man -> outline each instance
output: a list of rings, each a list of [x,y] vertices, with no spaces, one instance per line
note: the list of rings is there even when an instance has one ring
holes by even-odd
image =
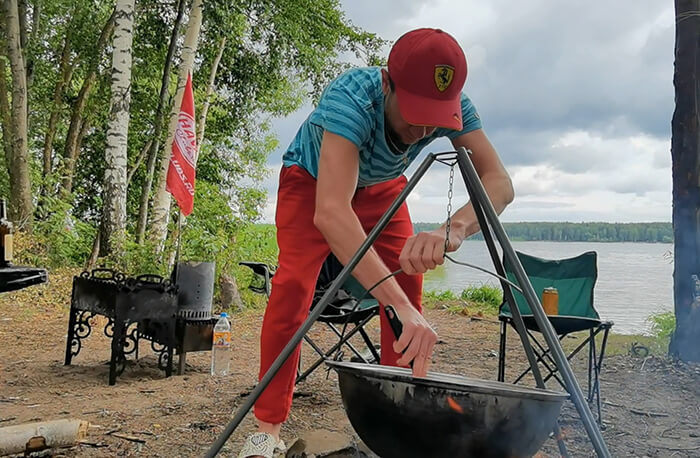
[[[262,326],[260,378],[264,375],[283,348],[307,317],[319,271],[331,250],[342,264],[348,262],[408,181],[402,174],[423,148],[438,137],[449,137],[455,148],[463,146],[473,151],[472,159],[496,210],[500,213],[513,198],[511,181],[495,150],[482,130],[479,117],[470,100],[461,93],[467,74],[466,57],[456,40],[441,30],[424,28],[405,33],[394,45],[389,56],[387,69],[363,68],[349,70],[331,82],[322,95],[317,107],[302,125],[284,156],[279,185],[276,220],[279,251],[278,268],[272,280],[272,291]],[[412,362],[414,377],[426,376],[437,335],[421,314],[422,273],[443,263],[446,227],[415,235],[405,202],[352,273],[366,289],[401,267],[402,273],[383,282],[372,291],[380,303],[394,306],[403,324],[403,334],[395,341],[385,315],[381,314],[381,364],[405,366]],[[297,348],[255,404],[255,414],[259,422],[259,431],[248,439],[239,457],[271,457],[275,449],[283,448],[279,430],[290,412],[299,352]],[[467,204],[452,215],[448,251],[455,251],[464,239],[480,230],[472,206]]]

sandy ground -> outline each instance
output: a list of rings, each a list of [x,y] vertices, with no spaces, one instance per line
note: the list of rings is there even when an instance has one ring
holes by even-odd
[[[106,457],[122,456],[201,457],[224,428],[256,382],[258,366],[258,335],[262,312],[249,312],[233,315],[233,373],[224,379],[209,376],[209,352],[190,354],[185,375],[165,378],[147,342],[141,344],[139,361],[130,361],[114,387],[108,385],[109,340],[102,332],[103,321],[95,320],[92,333],[71,366],[63,366],[70,295],[71,276],[64,273],[51,276],[51,283],[0,295],[0,427],[64,418],[88,420],[92,424],[86,444],[59,451],[55,456]],[[700,457],[700,366],[683,364],[656,357],[641,358],[625,354],[607,358],[601,377],[604,427],[603,436],[614,457]],[[496,380],[499,324],[441,310],[427,310],[426,315],[439,333],[441,340],[435,352],[434,371]],[[283,437],[289,445],[299,436],[312,431],[335,431],[351,436],[353,432],[343,409],[335,375],[320,369],[298,388],[291,416],[283,430]],[[567,402],[559,419],[570,456],[596,456],[573,403]],[[255,426],[250,413],[224,447],[220,456],[234,456],[244,438]],[[518,341],[510,340],[508,372],[512,377],[524,360]],[[549,438],[537,456],[559,456],[555,441]],[[333,336],[318,324],[311,332],[323,342],[333,342]],[[573,369],[585,386],[585,359],[576,358]],[[369,328],[376,337],[378,331],[375,323]],[[302,354],[311,357],[307,346]]]

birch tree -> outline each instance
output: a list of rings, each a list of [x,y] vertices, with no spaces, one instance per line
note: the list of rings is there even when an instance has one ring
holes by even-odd
[[[126,223],[126,208],[127,146],[129,119],[133,29],[135,0],[117,0],[115,8],[115,28],[113,42],[112,75],[110,113],[107,136],[107,145],[105,150],[104,201],[100,241],[100,250],[102,255],[118,252],[124,240]]]
[[[161,156],[158,171],[157,188],[154,196],[151,229],[151,238],[161,246],[166,237],[171,203],[171,197],[166,188],[166,179],[170,156],[170,151],[177,122],[178,115],[188,74],[192,72],[202,21],[202,0],[193,0],[192,6],[183,44],[178,79],[177,91],[171,112],[167,139]]]
[[[156,111],[152,137],[153,141],[149,143],[146,176],[142,185],[138,217],[136,229],[136,239],[139,244],[143,242],[145,234],[147,222],[149,204],[151,193],[153,180],[156,168],[163,125],[166,109],[172,62],[178,39],[183,16],[184,12],[185,0],[179,0],[177,14],[173,26],[168,49],[163,70],[158,105]]]
[[[21,36],[26,35],[26,29],[23,33],[21,25],[26,22],[21,18],[18,0],[2,0],[3,12],[5,23],[5,36],[7,48],[7,53],[10,62],[12,87],[11,91],[10,122],[7,130],[10,145],[7,163],[10,185],[10,194],[9,198],[10,210],[10,218],[20,227],[31,230],[33,210],[29,164],[28,142],[27,81],[27,74]]]

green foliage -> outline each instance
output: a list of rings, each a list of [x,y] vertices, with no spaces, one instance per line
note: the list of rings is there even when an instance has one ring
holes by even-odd
[[[433,308],[445,308],[451,311],[462,313],[495,316],[498,312],[499,307],[502,302],[502,291],[497,287],[487,284],[477,286],[471,286],[463,290],[458,297],[454,292],[449,290],[437,291],[423,290],[423,302],[426,307]]]
[[[514,241],[567,241],[590,242],[638,242],[673,243],[673,229],[671,223],[652,222],[648,223],[602,223],[598,222],[584,223],[554,222],[521,222],[517,223],[503,223],[504,228],[510,239]],[[415,223],[413,229],[417,232],[434,230],[441,225],[437,223]],[[478,233],[471,237],[476,240],[483,240],[482,234]]]
[[[47,197],[42,200],[42,205],[37,209],[34,229],[32,237],[26,236],[27,240],[26,245],[18,247],[18,262],[51,268],[74,266],[80,266],[89,256],[96,233],[96,229],[73,216],[70,205],[58,199]]]
[[[317,97],[328,82],[352,63],[378,64],[383,40],[349,23],[337,0],[253,0],[247,3],[213,0],[204,3],[203,20],[193,72],[196,116],[203,111],[213,61],[225,37],[226,43],[215,80],[197,167],[197,184],[194,212],[186,219],[181,232],[181,259],[215,261],[218,273],[235,274],[246,303],[259,304],[262,296],[248,297],[245,287],[250,272],[237,264],[244,259],[275,264],[277,251],[273,226],[254,224],[260,220],[267,197],[261,183],[269,174],[267,158],[280,145],[269,124],[272,117],[286,116],[301,106],[305,101]],[[106,136],[110,105],[111,39],[104,50],[95,45],[114,8],[114,3],[77,0],[70,2],[41,2],[39,23],[28,26],[31,37],[27,57],[33,71],[29,94],[29,153],[37,206],[35,232],[31,237],[18,236],[26,263],[50,267],[65,266],[82,267],[89,256],[102,218]],[[127,193],[127,224],[119,252],[98,261],[98,265],[115,268],[131,276],[145,273],[167,275],[177,243],[177,212],[174,206],[164,250],[158,252],[156,242],[133,243],[147,160],[140,154],[151,139],[159,142],[157,162],[170,151],[165,129],[155,140],[153,130],[167,50],[179,1],[140,0],[135,14],[128,146],[128,171],[137,166]],[[65,175],[67,134],[77,99],[93,68],[98,69],[79,121],[83,127],[72,182],[72,194],[59,193]],[[185,0],[185,14],[172,67],[164,112],[167,127],[177,83],[176,77],[190,2]],[[43,177],[43,150],[52,113],[56,116],[56,130],[51,149],[52,171]],[[7,196],[8,179],[5,166],[0,173],[0,192]],[[65,46],[71,67],[63,75],[60,66]],[[64,75],[69,77],[62,91],[57,92]],[[8,65],[4,78],[10,82]],[[39,3],[28,2],[30,10]]]
[[[676,323],[675,314],[671,311],[667,311],[651,315],[647,319],[651,324],[653,335],[658,338],[666,341],[670,340],[671,336],[675,329]]]
[[[266,175],[267,155],[279,145],[268,124],[271,116],[285,116],[300,107],[305,100],[314,95],[347,64],[341,61],[354,54],[366,62],[375,62],[383,40],[350,24],[336,0],[256,0],[247,3],[213,0],[204,4],[203,20],[193,77],[197,115],[201,114],[212,64],[224,37],[227,43],[216,76],[214,93],[211,97],[204,141],[200,148],[198,179],[217,185],[241,219],[251,222],[258,220],[265,197],[258,185]],[[96,227],[100,219],[106,124],[109,112],[111,47],[99,50],[95,43],[114,7],[114,2],[41,2],[40,25],[31,24],[32,39],[26,56],[34,69],[29,97],[30,151],[36,179],[41,173],[42,152],[51,112],[59,114],[53,141],[53,173],[60,176],[71,112],[93,64],[98,63],[98,74],[80,121],[86,126],[73,179],[73,193],[68,199],[75,217]],[[128,168],[133,167],[143,148],[153,137],[153,128],[166,55],[179,2],[139,1],[135,17],[128,154]],[[140,191],[146,176],[143,160],[130,183],[127,201],[128,225],[133,226],[141,198]],[[70,78],[58,100],[54,100],[54,93],[62,77],[59,65],[66,44],[71,63]],[[175,53],[165,108],[167,126],[174,91],[180,50],[178,46]],[[164,131],[160,133],[158,155],[169,154]],[[185,13],[178,42],[181,47],[190,2],[185,1]],[[5,168],[0,173],[0,192],[8,188]],[[200,159],[210,152],[210,174]],[[59,186],[55,184],[48,192],[54,196]]]
[[[100,258],[98,262],[99,267],[104,267],[111,268],[130,276],[134,276],[146,274],[153,274],[165,277],[169,277],[168,265],[167,260],[157,254],[157,244],[153,241],[145,241],[141,244],[135,243],[129,233],[123,243],[123,248],[122,252],[104,258]],[[173,248],[169,242],[165,249]]]
[[[502,290],[498,287],[487,284],[485,284],[478,286],[470,286],[463,290],[460,297],[464,300],[481,304],[497,312],[499,307],[503,301],[503,295]]]

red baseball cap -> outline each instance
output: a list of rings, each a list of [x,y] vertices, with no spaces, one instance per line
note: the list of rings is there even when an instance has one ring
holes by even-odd
[[[394,84],[400,113],[409,124],[422,126],[441,127],[457,130],[462,130],[461,92],[467,77],[467,63],[463,50],[453,37],[440,29],[422,28],[408,32],[400,37],[391,49],[388,59],[388,72]]]

